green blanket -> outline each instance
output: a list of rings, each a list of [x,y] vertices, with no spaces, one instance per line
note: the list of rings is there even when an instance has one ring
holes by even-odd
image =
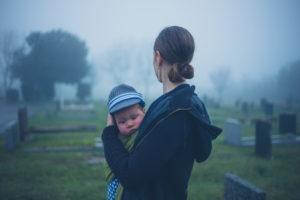
[[[132,134],[128,136],[125,136],[121,134],[118,134],[119,139],[120,139],[124,146],[129,152],[131,151],[134,144],[134,140],[136,136],[138,133],[138,131],[137,131]],[[115,177],[110,168],[107,162],[105,160],[104,165],[104,171],[105,179],[107,182],[108,183],[112,181]],[[120,183],[117,190],[116,200],[121,200],[121,195],[123,191],[123,187]]]

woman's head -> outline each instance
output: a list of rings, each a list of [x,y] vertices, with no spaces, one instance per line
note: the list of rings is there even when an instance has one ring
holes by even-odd
[[[185,29],[181,27],[175,26],[171,26],[162,30],[159,34],[155,41],[154,45],[154,49],[155,53],[159,53],[161,58],[168,64],[172,66],[168,73],[168,77],[170,81],[174,83],[178,83],[182,82],[186,79],[191,79],[194,75],[194,70],[190,63],[193,57],[195,46],[193,37],[190,32]]]

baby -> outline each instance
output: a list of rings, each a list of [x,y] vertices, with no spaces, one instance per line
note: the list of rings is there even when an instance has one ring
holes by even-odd
[[[118,136],[128,151],[131,151],[137,131],[140,125],[143,120],[145,113],[144,109],[145,103],[143,99],[141,94],[137,92],[134,88],[128,85],[122,84],[113,88],[110,93],[108,103],[107,102],[109,113],[111,114],[113,122],[118,128],[119,132]],[[106,162],[104,167],[105,173],[105,178],[108,183],[107,194],[107,199],[112,200],[121,199],[121,195],[123,189],[118,180],[114,175]]]

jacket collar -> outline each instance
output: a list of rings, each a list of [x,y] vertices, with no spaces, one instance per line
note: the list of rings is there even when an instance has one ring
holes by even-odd
[[[210,153],[211,144],[211,140],[215,139],[220,133],[221,133],[222,129],[211,124],[208,114],[206,110],[205,106],[198,96],[194,93],[195,87],[187,84],[182,84],[171,91],[161,96],[155,101],[152,104],[149,108],[144,118],[142,125],[140,126],[139,133],[136,138],[134,146],[135,147],[145,138],[147,134],[151,134],[151,129],[157,125],[162,120],[166,118],[174,113],[179,110],[186,110],[194,117],[195,125],[195,129],[193,134],[195,134],[195,144],[196,148],[194,154],[196,161],[200,162],[206,160]],[[209,149],[204,152],[203,148]]]
[[[176,111],[182,109],[186,110],[191,109],[191,98],[194,93],[195,87],[187,84],[183,84],[178,86],[174,89],[169,92],[162,95],[156,100],[153,102],[147,111],[139,130],[139,135],[137,135],[135,143],[137,143],[140,139],[146,135],[151,128],[152,127],[159,121],[167,116],[171,113]]]

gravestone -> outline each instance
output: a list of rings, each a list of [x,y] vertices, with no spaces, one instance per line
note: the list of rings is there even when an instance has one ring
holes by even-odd
[[[243,102],[241,106],[241,109],[244,114],[248,115],[249,111],[249,104],[247,102]]]
[[[297,130],[297,121],[296,114],[291,114],[285,113],[287,114],[280,114],[279,117],[279,133],[283,134],[286,133],[290,133],[295,134]]]
[[[264,106],[263,110],[264,108],[264,113],[267,115],[272,116],[274,111],[274,105],[271,103],[267,102]]]
[[[19,131],[17,122],[16,121],[12,121],[5,127],[4,138],[4,149],[8,151],[13,150],[18,144],[20,139],[19,135]]]
[[[260,103],[261,107],[265,114],[266,115],[272,116],[274,112],[274,104],[263,98],[264,99],[261,99]]]
[[[225,142],[229,144],[236,145],[240,145],[241,143],[241,126],[237,119],[230,118],[226,120],[224,127],[224,132]]]
[[[235,107],[238,108],[239,108],[241,103],[240,99],[237,99],[235,102]]]
[[[21,108],[19,108],[18,111],[18,117],[19,129],[20,137],[21,141],[25,141],[25,140],[28,136],[29,133],[28,128],[28,123],[27,112],[27,108],[25,107]]]
[[[271,130],[271,126],[270,122],[263,120],[256,120],[255,133],[255,154],[258,156],[266,158],[270,158],[271,156],[272,145]]]
[[[253,102],[249,103],[249,108],[250,110],[254,110],[255,108],[255,104],[256,103]]]
[[[266,193],[260,189],[256,187],[250,183],[242,179],[235,175],[230,173],[226,173],[225,176],[225,183],[224,200],[266,200]]]
[[[241,106],[241,110],[244,115],[244,116],[248,117],[248,116],[250,112],[248,111],[250,111],[249,108],[249,103],[245,101],[244,101]]]

